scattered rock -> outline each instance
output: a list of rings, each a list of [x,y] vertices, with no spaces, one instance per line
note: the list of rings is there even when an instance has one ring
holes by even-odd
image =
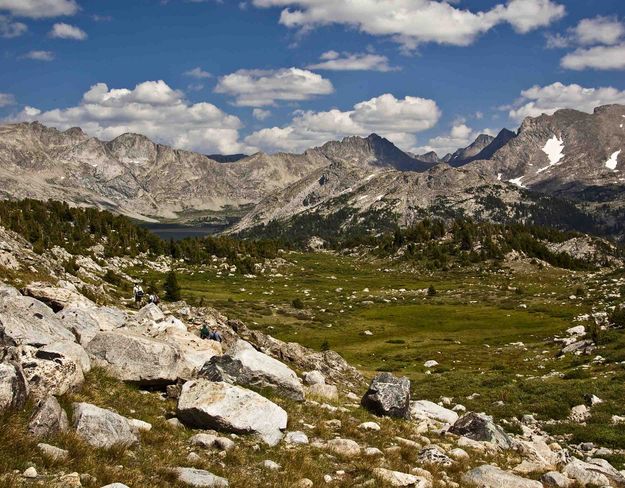
[[[374,413],[378,415],[402,418],[409,418],[410,412],[410,381],[407,377],[398,378],[389,373],[384,372],[376,375],[372,381],[367,391],[361,401],[362,406]]]
[[[431,487],[431,483],[426,479],[410,474],[390,470],[383,468],[375,468],[372,473],[377,479],[383,483],[393,487],[408,487],[427,488]]]
[[[177,474],[179,481],[188,485],[195,487],[213,487],[217,488],[228,487],[228,481],[224,478],[215,475],[207,471],[193,468],[183,467],[179,467],[174,470]]]
[[[138,439],[133,430],[129,419],[109,410],[101,408],[91,404],[85,403],[74,403],[73,425],[78,435],[84,439],[90,444],[95,447],[109,448],[116,445],[123,445],[128,446],[137,443]]]
[[[325,383],[325,377],[320,371],[314,370],[309,372],[305,372],[303,375],[303,380],[306,385],[323,384]]]
[[[361,454],[361,449],[357,442],[349,439],[336,438],[336,439],[329,440],[326,444],[327,448],[334,453],[340,456],[348,458],[355,457]]]
[[[504,471],[497,467],[489,465],[483,465],[472,470],[465,474],[462,479],[465,483],[469,483],[482,488],[543,488],[542,482],[526,479],[508,472]]]
[[[39,402],[32,417],[28,425],[28,432],[35,437],[44,437],[55,433],[67,431],[69,428],[69,423],[67,415],[55,397],[50,395]]]
[[[66,356],[59,355],[50,359],[44,359],[49,355],[44,353],[40,355],[40,350],[29,346],[21,346],[19,359],[24,376],[28,382],[30,394],[34,399],[41,399],[51,394],[59,396],[76,389],[84,383],[84,376],[81,367],[72,359]]]
[[[36,469],[32,466],[28,468],[23,472],[23,477],[33,479],[33,478],[37,478],[38,474]]]
[[[335,401],[339,399],[338,390],[336,386],[322,383],[317,383],[312,385],[307,388],[307,395],[319,398],[325,400]]]
[[[44,443],[38,443],[37,447],[44,456],[54,461],[59,460],[64,460],[68,459],[69,455],[68,451],[49,444]]]
[[[271,460],[264,460],[262,464],[264,468],[273,471],[277,471],[281,469],[281,465]]]
[[[573,485],[574,481],[560,473],[556,471],[551,471],[544,474],[540,479],[544,486],[548,488],[568,488]]]
[[[237,433],[251,433],[258,434],[268,445],[274,445],[278,443],[287,424],[287,413],[277,405],[258,394],[240,387],[221,382],[213,382],[203,379],[185,382],[178,402],[177,414],[181,421],[190,427],[214,429]]]
[[[587,406],[585,405],[577,405],[572,408],[568,418],[573,422],[578,423],[584,423],[590,418],[591,414]]]
[[[379,431],[381,428],[379,424],[375,422],[365,422],[360,424],[359,424],[358,428],[362,430],[371,431]]]
[[[418,459],[421,463],[426,464],[433,464],[443,466],[450,466],[453,464],[453,460],[445,454],[443,450],[438,446],[432,445],[423,449],[419,452]]]
[[[503,429],[494,423],[492,417],[484,414],[470,412],[457,420],[449,430],[449,432],[477,441],[485,441],[493,443],[504,449],[509,449],[513,446],[510,438]]]
[[[294,431],[292,432],[288,432],[285,437],[285,442],[288,444],[295,444],[302,445],[310,443],[308,437],[304,432],[298,431]]]
[[[76,304],[95,307],[94,303],[83,295],[73,289],[54,286],[48,283],[36,282],[32,282],[23,289],[24,295],[34,298],[47,305],[55,312],[61,310],[70,304]]]
[[[457,421],[459,417],[457,413],[449,409],[442,407],[435,403],[425,400],[421,400],[419,401],[414,401],[410,403],[410,417],[414,420],[430,420],[444,423],[453,424]]]

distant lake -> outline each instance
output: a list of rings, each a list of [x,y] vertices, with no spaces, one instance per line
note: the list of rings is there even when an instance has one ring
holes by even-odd
[[[189,237],[201,237],[214,234],[224,229],[224,227],[219,225],[209,226],[185,226],[177,224],[145,223],[140,223],[141,226],[148,229],[160,237],[165,240],[180,240]]]

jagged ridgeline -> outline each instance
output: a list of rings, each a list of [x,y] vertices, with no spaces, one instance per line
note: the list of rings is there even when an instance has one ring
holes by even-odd
[[[32,244],[35,251],[40,253],[55,246],[61,247],[73,254],[90,254],[90,249],[94,246],[103,246],[105,256],[134,256],[143,253],[155,256],[166,255],[178,259],[183,259],[190,264],[200,264],[210,261],[213,256],[228,258],[242,272],[252,272],[254,263],[259,260],[276,256],[281,245],[277,240],[243,240],[222,236],[217,237],[189,238],[177,241],[165,241],[147,229],[136,224],[129,218],[92,208],[73,207],[63,202],[25,199],[18,201],[0,201],[0,225],[20,234]]]

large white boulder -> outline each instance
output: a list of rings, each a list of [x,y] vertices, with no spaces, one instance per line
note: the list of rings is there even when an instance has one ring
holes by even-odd
[[[94,365],[102,366],[112,375],[120,380],[146,386],[155,385],[163,385],[173,383],[184,374],[184,366],[180,351],[168,343],[140,335],[127,329],[119,329],[115,331],[98,333],[87,345],[86,349]]]
[[[249,387],[266,388],[273,388],[292,399],[299,401],[303,400],[304,396],[303,386],[296,374],[285,364],[257,350],[246,341],[238,340],[225,356],[212,358],[202,369],[200,375],[214,381],[224,381]]]
[[[562,473],[568,477],[576,481],[582,486],[602,486],[625,487],[625,477],[605,460],[596,458],[597,459],[591,459],[586,462],[576,459],[574,459],[563,468]]]
[[[457,421],[459,417],[457,413],[449,409],[443,407],[433,402],[425,400],[410,402],[410,415],[413,420],[426,420],[444,423],[453,424]]]
[[[59,341],[74,341],[74,335],[67,330],[49,307],[35,298],[9,294],[0,297],[0,345],[25,345],[40,346]]]
[[[153,337],[154,338],[174,346],[181,354],[187,380],[202,368],[205,363],[215,356],[221,356],[223,353],[221,343],[215,341],[202,339],[198,336],[190,332],[174,327],[168,327]]]
[[[524,478],[502,470],[496,466],[488,465],[483,465],[470,471],[463,476],[463,481],[468,484],[482,488],[544,488],[541,482]]]
[[[91,362],[87,353],[81,345],[74,342],[64,341],[59,341],[47,345],[39,349],[37,356],[41,358],[53,360],[62,356],[70,358],[79,365],[84,373],[88,373],[91,369]]]
[[[88,403],[74,403],[73,421],[73,425],[78,435],[91,445],[95,447],[108,448],[118,445],[130,446],[138,442],[138,439],[134,432],[129,419],[118,414],[110,410],[104,409]]]
[[[46,304],[55,311],[59,311],[70,304],[81,304],[94,307],[96,306],[93,302],[80,293],[71,288],[67,287],[66,288],[54,286],[48,283],[38,282],[32,282],[23,289],[24,294],[34,298]]]
[[[30,394],[34,399],[41,399],[51,395],[60,396],[81,386],[84,381],[84,376],[81,366],[73,359],[67,356],[59,354],[51,355],[29,346],[21,346],[19,360],[24,376],[28,382]]]
[[[286,412],[282,408],[258,394],[249,390],[223,382],[215,382],[202,379],[186,382],[183,386],[178,402],[177,411],[177,417],[186,425],[194,428],[211,429],[228,432],[257,434],[269,445],[276,445],[283,436],[282,431],[286,428],[288,417]]]
[[[151,322],[155,322],[157,323],[162,321],[165,319],[165,315],[157,305],[153,303],[149,303],[140,309],[132,318],[136,322],[140,324],[145,324]]]
[[[122,311],[113,307],[108,307],[86,306],[79,304],[70,304],[56,314],[65,327],[71,331],[79,342],[84,346],[100,331],[109,331],[117,329],[123,326],[127,319],[126,314]]]

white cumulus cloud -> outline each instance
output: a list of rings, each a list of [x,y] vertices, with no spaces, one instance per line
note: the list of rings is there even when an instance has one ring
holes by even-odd
[[[248,145],[258,147],[266,151],[280,151],[299,152],[311,147],[320,145],[328,141],[351,135],[366,136],[375,131],[401,147],[408,148],[416,143],[415,133],[431,128],[438,122],[442,113],[434,100],[408,96],[399,100],[391,94],[386,94],[356,104],[352,110],[346,111],[335,109],[320,112],[308,111],[298,111],[287,126],[266,128],[250,134],[245,140]]]
[[[26,32],[28,28],[24,23],[18,22],[13,21],[9,16],[0,15],[0,37],[5,38],[13,38],[18,37]]]
[[[65,39],[80,40],[84,40],[87,38],[87,34],[83,30],[76,26],[71,25],[66,23],[55,23],[50,31],[49,36],[53,38]]]
[[[320,58],[320,62],[307,66],[308,69],[343,71],[377,71],[384,72],[393,71],[399,69],[389,65],[389,61],[386,56],[369,53],[339,53],[335,51],[329,51],[322,54]]]
[[[77,125],[91,135],[107,140],[128,132],[140,133],[156,141],[176,147],[208,153],[221,152],[226,153],[239,152],[242,148],[238,141],[238,130],[241,126],[240,120],[235,116],[227,114],[214,105],[204,102],[191,104],[185,100],[183,93],[170,87],[163,81],[147,81],[137,85],[132,89],[113,89],[102,83],[95,84],[84,94],[80,103],[76,106],[43,111],[33,107],[25,107],[12,121],[37,121],[63,130]]]
[[[578,43],[585,45],[590,45],[599,44],[610,45],[618,43],[621,38],[625,35],[625,25],[614,17],[609,17],[600,16],[593,18],[581,20],[573,30],[574,35]]]
[[[6,93],[1,93],[0,91],[0,107],[4,107],[12,105],[16,104],[15,103],[15,98],[12,94]]]
[[[79,7],[75,0],[0,0],[0,11],[8,11],[13,15],[18,17],[39,18],[47,18],[73,15],[78,12]]]
[[[620,70],[625,69],[625,43],[611,46],[597,46],[586,49],[578,49],[565,55],[561,61],[561,66],[568,69],[575,70],[593,69],[600,70]]]
[[[254,118],[261,121],[266,119],[271,116],[271,111],[259,108],[254,108],[252,113]]]
[[[569,108],[591,113],[595,107],[610,104],[625,104],[625,92],[612,87],[586,88],[576,84],[565,85],[559,82],[543,87],[537,85],[523,91],[519,102],[509,111],[509,115],[513,120],[520,121],[527,117],[534,117],[544,114],[550,115],[560,109]]]
[[[288,27],[306,30],[325,25],[340,24],[356,28],[363,32],[377,36],[387,36],[411,50],[420,44],[431,42],[462,46],[470,45],[480,35],[503,23],[509,23],[518,33],[525,33],[540,27],[544,27],[565,15],[565,7],[552,0],[509,0],[504,4],[498,4],[489,10],[476,12],[454,6],[455,2],[427,0],[361,0],[357,2],[352,0],[253,0],[254,5],[261,8],[276,7],[284,7],[280,16],[280,23]]]
[[[234,97],[236,105],[258,107],[273,105],[278,101],[302,101],[310,99],[316,96],[329,94],[333,92],[334,88],[331,82],[320,75],[307,70],[292,67],[275,70],[239,70],[220,78],[215,90],[216,93],[222,93]]]
[[[50,51],[37,50],[33,50],[26,53],[20,57],[27,59],[35,60],[40,61],[53,61],[55,58],[55,54]]]
[[[195,67],[195,68],[189,70],[183,73],[186,77],[187,76],[197,79],[207,79],[212,77],[212,74],[204,70],[199,67]]]

